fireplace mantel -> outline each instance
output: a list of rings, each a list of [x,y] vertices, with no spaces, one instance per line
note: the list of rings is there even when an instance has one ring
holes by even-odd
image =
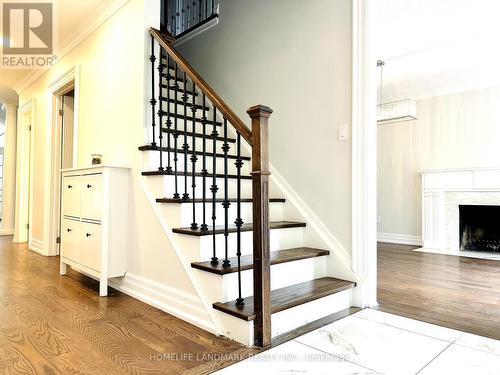
[[[477,205],[500,205],[500,167],[490,167],[486,168],[461,168],[425,170],[421,172],[422,178],[422,235],[424,248],[444,250],[459,252],[459,206],[468,204]]]

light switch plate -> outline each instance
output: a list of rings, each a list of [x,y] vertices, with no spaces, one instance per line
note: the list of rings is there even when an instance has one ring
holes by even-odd
[[[342,125],[340,125],[338,129],[338,138],[341,142],[342,141],[348,140],[348,125],[344,124]]]

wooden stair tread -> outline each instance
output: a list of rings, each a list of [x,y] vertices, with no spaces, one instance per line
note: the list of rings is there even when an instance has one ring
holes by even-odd
[[[160,147],[159,146],[145,145],[140,147],[139,148],[140,151],[159,151]],[[170,148],[163,146],[161,150],[165,152],[173,152],[177,151],[177,154],[184,154],[184,150],[180,148],[174,149],[175,148]],[[241,159],[245,161],[250,161],[252,157],[245,156],[241,156]],[[216,153],[215,156],[219,158],[223,158],[226,156],[222,153]],[[228,159],[238,159],[237,155],[229,155],[228,153]],[[199,156],[203,156],[203,152],[201,151],[195,151],[195,154]],[[212,152],[208,152],[207,151],[206,156],[211,157],[214,155]],[[188,149],[187,154],[191,155],[194,151]]]
[[[275,251],[271,252],[271,265],[280,264],[305,259],[329,255],[329,250],[323,250],[306,247],[299,247],[290,249]],[[202,262],[194,262],[190,265],[194,268],[219,275],[223,275],[238,272],[237,263],[237,257],[229,258],[232,268],[223,269],[221,260],[218,265],[213,266],[210,261]],[[246,255],[241,257],[241,271],[246,270],[253,269],[253,255]]]
[[[156,201],[158,203],[162,203],[185,204],[193,204],[193,199],[184,200],[180,199],[170,198],[157,198]],[[271,203],[284,203],[286,200],[283,198],[270,198],[269,201]],[[252,203],[254,199],[250,198],[241,198],[241,203]],[[215,201],[217,203],[223,203],[225,199],[221,198],[216,198]],[[238,199],[234,198],[230,198],[227,200],[231,203],[236,203]],[[203,199],[199,198],[195,198],[195,203],[203,203]],[[207,203],[213,203],[213,200],[208,198],[204,201]]]
[[[164,117],[178,118],[178,124],[183,125],[184,118],[184,114],[178,113],[176,113],[178,114],[166,112],[168,111],[159,110],[158,112]],[[194,119],[194,122],[199,123],[203,123],[203,119],[197,117],[193,118],[192,115],[186,115],[185,121],[193,122],[193,119]],[[204,122],[208,125],[213,126],[215,122],[216,127],[217,126],[222,126],[222,122],[216,121],[210,120],[212,119],[208,119]],[[182,131],[182,135],[183,133],[183,129]]]
[[[169,129],[163,126],[162,131],[162,132],[171,134],[173,135],[177,134],[182,137],[185,133],[181,130],[177,130],[177,133],[173,128]],[[213,142],[214,137],[210,134],[207,133],[211,133],[211,129],[210,131],[207,131],[206,140],[208,145],[208,141]],[[228,138],[227,141],[229,143],[236,143],[236,139],[232,138]],[[201,133],[194,133],[195,137],[199,138],[203,138],[203,134]],[[218,141],[224,141],[224,137],[220,136],[218,136],[214,138]],[[193,134],[192,132],[187,132],[188,138],[192,138]]]
[[[184,105],[184,102],[180,99],[176,100],[173,98],[169,98],[162,96],[161,97],[161,101],[167,103],[167,102],[171,104]],[[194,104],[197,109],[201,110],[205,109],[207,112],[210,111],[210,107],[207,106],[203,107],[203,105],[198,104]],[[188,103],[187,105],[190,109],[192,107],[192,103]]]
[[[291,308],[322,298],[354,287],[356,283],[329,277],[325,277],[312,280],[271,291],[271,313],[276,313]],[[214,309],[224,312],[243,320],[250,321],[255,319],[253,295],[245,298],[245,305],[240,309],[236,307],[236,301],[232,301],[224,303],[217,302],[213,304]]]
[[[215,234],[220,234],[224,233],[224,225],[219,225],[214,228],[210,225],[207,231],[202,231],[199,229],[194,230],[189,227],[183,228],[174,228],[173,231],[175,233],[197,236],[203,236]],[[270,222],[270,229],[279,229],[294,228],[305,227],[306,223],[299,222],[285,221],[279,221],[277,222]],[[241,228],[241,232],[253,231],[253,223],[244,223]],[[234,233],[238,230],[235,225],[229,225],[229,233]]]
[[[189,95],[193,95],[192,90],[193,89],[187,89],[185,93],[184,90],[184,89],[180,87],[175,85],[171,85],[169,86],[166,84],[161,83],[163,84],[161,85],[163,89],[169,89],[173,91],[177,91],[179,93]],[[195,94],[196,98],[199,95],[196,91]],[[189,83],[189,81],[186,82]]]
[[[156,170],[158,171],[146,171],[142,172],[143,177],[144,176],[184,176],[187,174],[188,178],[192,176],[192,172],[178,171],[176,172],[178,173],[163,171]],[[247,180],[251,180],[253,176],[243,175],[242,174],[241,179]],[[228,179],[237,179],[237,175],[228,174]],[[225,176],[226,175],[217,173],[215,178],[224,178]],[[194,175],[197,177],[203,177],[203,174],[200,172],[196,172]],[[205,176],[208,178],[212,178],[214,174],[210,173],[209,173]]]

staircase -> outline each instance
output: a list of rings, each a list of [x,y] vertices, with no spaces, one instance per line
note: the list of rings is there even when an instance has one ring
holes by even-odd
[[[189,261],[192,271],[202,287],[202,293],[212,304],[214,314],[222,325],[224,334],[247,345],[269,346],[272,338],[351,307],[351,292],[356,282],[331,277],[328,265],[329,249],[309,247],[305,232],[309,229],[306,222],[287,219],[290,215],[296,220],[297,215],[280,190],[269,181],[268,138],[268,119],[273,111],[264,106],[251,107],[248,112],[252,120],[252,131],[247,127],[171,45],[175,38],[151,28],[151,56],[152,82],[150,143],[138,148],[145,153],[147,169],[141,175],[147,176],[149,189],[157,196],[156,203],[169,223],[185,258]]]

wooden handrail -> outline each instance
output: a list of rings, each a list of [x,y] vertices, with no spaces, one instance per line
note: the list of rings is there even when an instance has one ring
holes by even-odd
[[[168,35],[154,28],[150,28],[150,33],[169,54],[171,58],[175,61],[182,71],[184,71],[212,103],[223,115],[229,122],[241,135],[251,146],[252,144],[252,132],[245,124],[230,108],[218,95],[215,91],[191,66],[173,47],[171,44],[175,39]]]

